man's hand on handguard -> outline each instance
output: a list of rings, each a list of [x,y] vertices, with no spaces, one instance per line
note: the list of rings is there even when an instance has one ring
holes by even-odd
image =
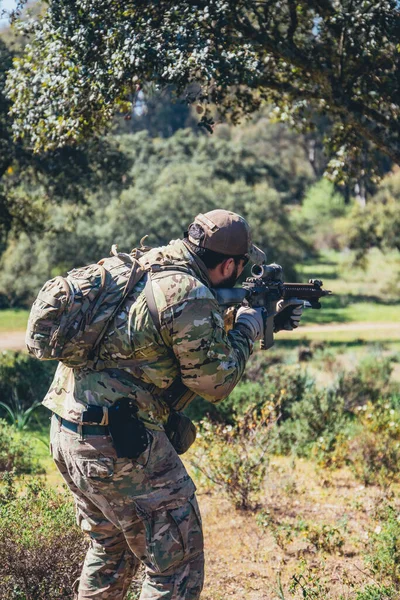
[[[264,320],[263,316],[264,308],[253,308],[249,306],[242,306],[237,310],[235,325],[239,326],[239,328],[243,328],[250,339],[254,342],[262,338],[264,333]]]
[[[277,332],[283,330],[290,331],[298,327],[302,314],[304,305],[302,301],[295,298],[292,298],[286,301],[282,299],[277,302],[277,313],[274,318],[274,331]]]

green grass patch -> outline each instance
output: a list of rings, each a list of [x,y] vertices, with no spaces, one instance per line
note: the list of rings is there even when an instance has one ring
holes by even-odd
[[[39,462],[45,473],[46,480],[53,486],[58,486],[63,483],[62,478],[57,469],[50,453],[49,441],[50,435],[50,423],[51,413],[45,407],[41,406],[37,410],[27,430],[24,431],[24,435],[31,446],[35,457]]]
[[[323,279],[325,289],[331,289],[334,294],[343,295],[363,296],[371,301],[389,302],[398,300],[400,289],[400,252],[392,252],[384,254],[375,248],[368,252],[365,269],[354,265],[352,252],[322,251],[318,260],[306,261],[295,266],[300,278],[306,280],[310,278]]]
[[[354,267],[351,262],[352,254],[331,251],[322,253],[319,261],[307,262],[297,265],[300,280],[306,281],[311,278],[322,279],[324,284],[324,288],[332,291],[333,295],[321,299],[322,309],[318,310],[309,309],[304,312],[302,324],[352,323],[357,322],[385,322],[400,323],[400,304],[398,299],[400,292],[400,252],[395,252],[385,255],[375,249],[368,254],[368,260],[366,268]]]
[[[29,313],[29,311],[24,309],[5,309],[0,311],[0,332],[24,331],[26,329]]]
[[[360,301],[357,296],[346,295],[323,298],[321,301],[322,309],[306,309],[303,314],[302,320],[302,324],[316,324],[368,322],[387,323],[400,323],[400,303],[386,304],[381,302],[367,301],[368,300]]]

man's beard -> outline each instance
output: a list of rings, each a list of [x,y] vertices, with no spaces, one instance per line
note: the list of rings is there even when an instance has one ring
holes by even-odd
[[[235,269],[231,276],[222,281],[218,284],[214,286],[213,287],[217,289],[224,288],[230,288],[234,287],[235,284],[238,277],[238,266],[239,265],[235,264]]]

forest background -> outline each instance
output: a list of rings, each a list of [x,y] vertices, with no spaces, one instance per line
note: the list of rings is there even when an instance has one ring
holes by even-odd
[[[327,144],[336,134],[336,118],[311,108],[302,127],[269,100],[236,125],[213,103],[186,103],[173,84],[136,86],[130,104],[123,104],[113,117],[111,129],[74,144],[37,151],[28,137],[13,137],[18,119],[10,114],[11,102],[5,83],[14,57],[20,57],[30,34],[3,29],[0,42],[0,330],[4,341],[11,334],[22,334],[32,300],[45,280],[108,255],[113,243],[125,252],[138,245],[144,234],[152,247],[181,236],[195,214],[221,207],[238,212],[250,222],[254,241],[266,251],[269,262],[283,264],[286,280],[299,281],[318,276],[335,295],[324,300],[322,311],[306,311],[301,329],[292,334],[280,335],[272,352],[254,354],[243,381],[226,401],[215,407],[197,399],[189,411],[200,427],[199,440],[186,461],[201,489],[200,501],[206,523],[209,572],[204,598],[297,599],[397,600],[400,577],[399,533],[400,382],[400,173],[393,157],[368,140],[353,142],[359,151],[348,169],[337,157],[341,147]],[[0,571],[5,583],[0,598],[20,600],[69,598],[71,584],[78,571],[85,543],[73,524],[73,510],[46,455],[47,415],[38,406],[54,371],[52,363],[38,363],[22,352],[10,352],[5,341],[0,356],[0,398],[4,419],[0,435],[0,468],[4,476],[0,498]],[[220,540],[231,530],[235,531],[229,549]],[[130,598],[138,598],[137,584],[133,586]]]

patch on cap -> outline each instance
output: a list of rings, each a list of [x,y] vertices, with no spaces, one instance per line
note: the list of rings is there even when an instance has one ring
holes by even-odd
[[[262,264],[266,262],[266,257],[264,252],[252,243],[251,238],[250,227],[244,218],[233,212],[221,209],[218,209],[202,214],[197,215],[194,221],[188,228],[188,238],[193,244],[227,256],[248,256],[250,260],[256,264]]]

